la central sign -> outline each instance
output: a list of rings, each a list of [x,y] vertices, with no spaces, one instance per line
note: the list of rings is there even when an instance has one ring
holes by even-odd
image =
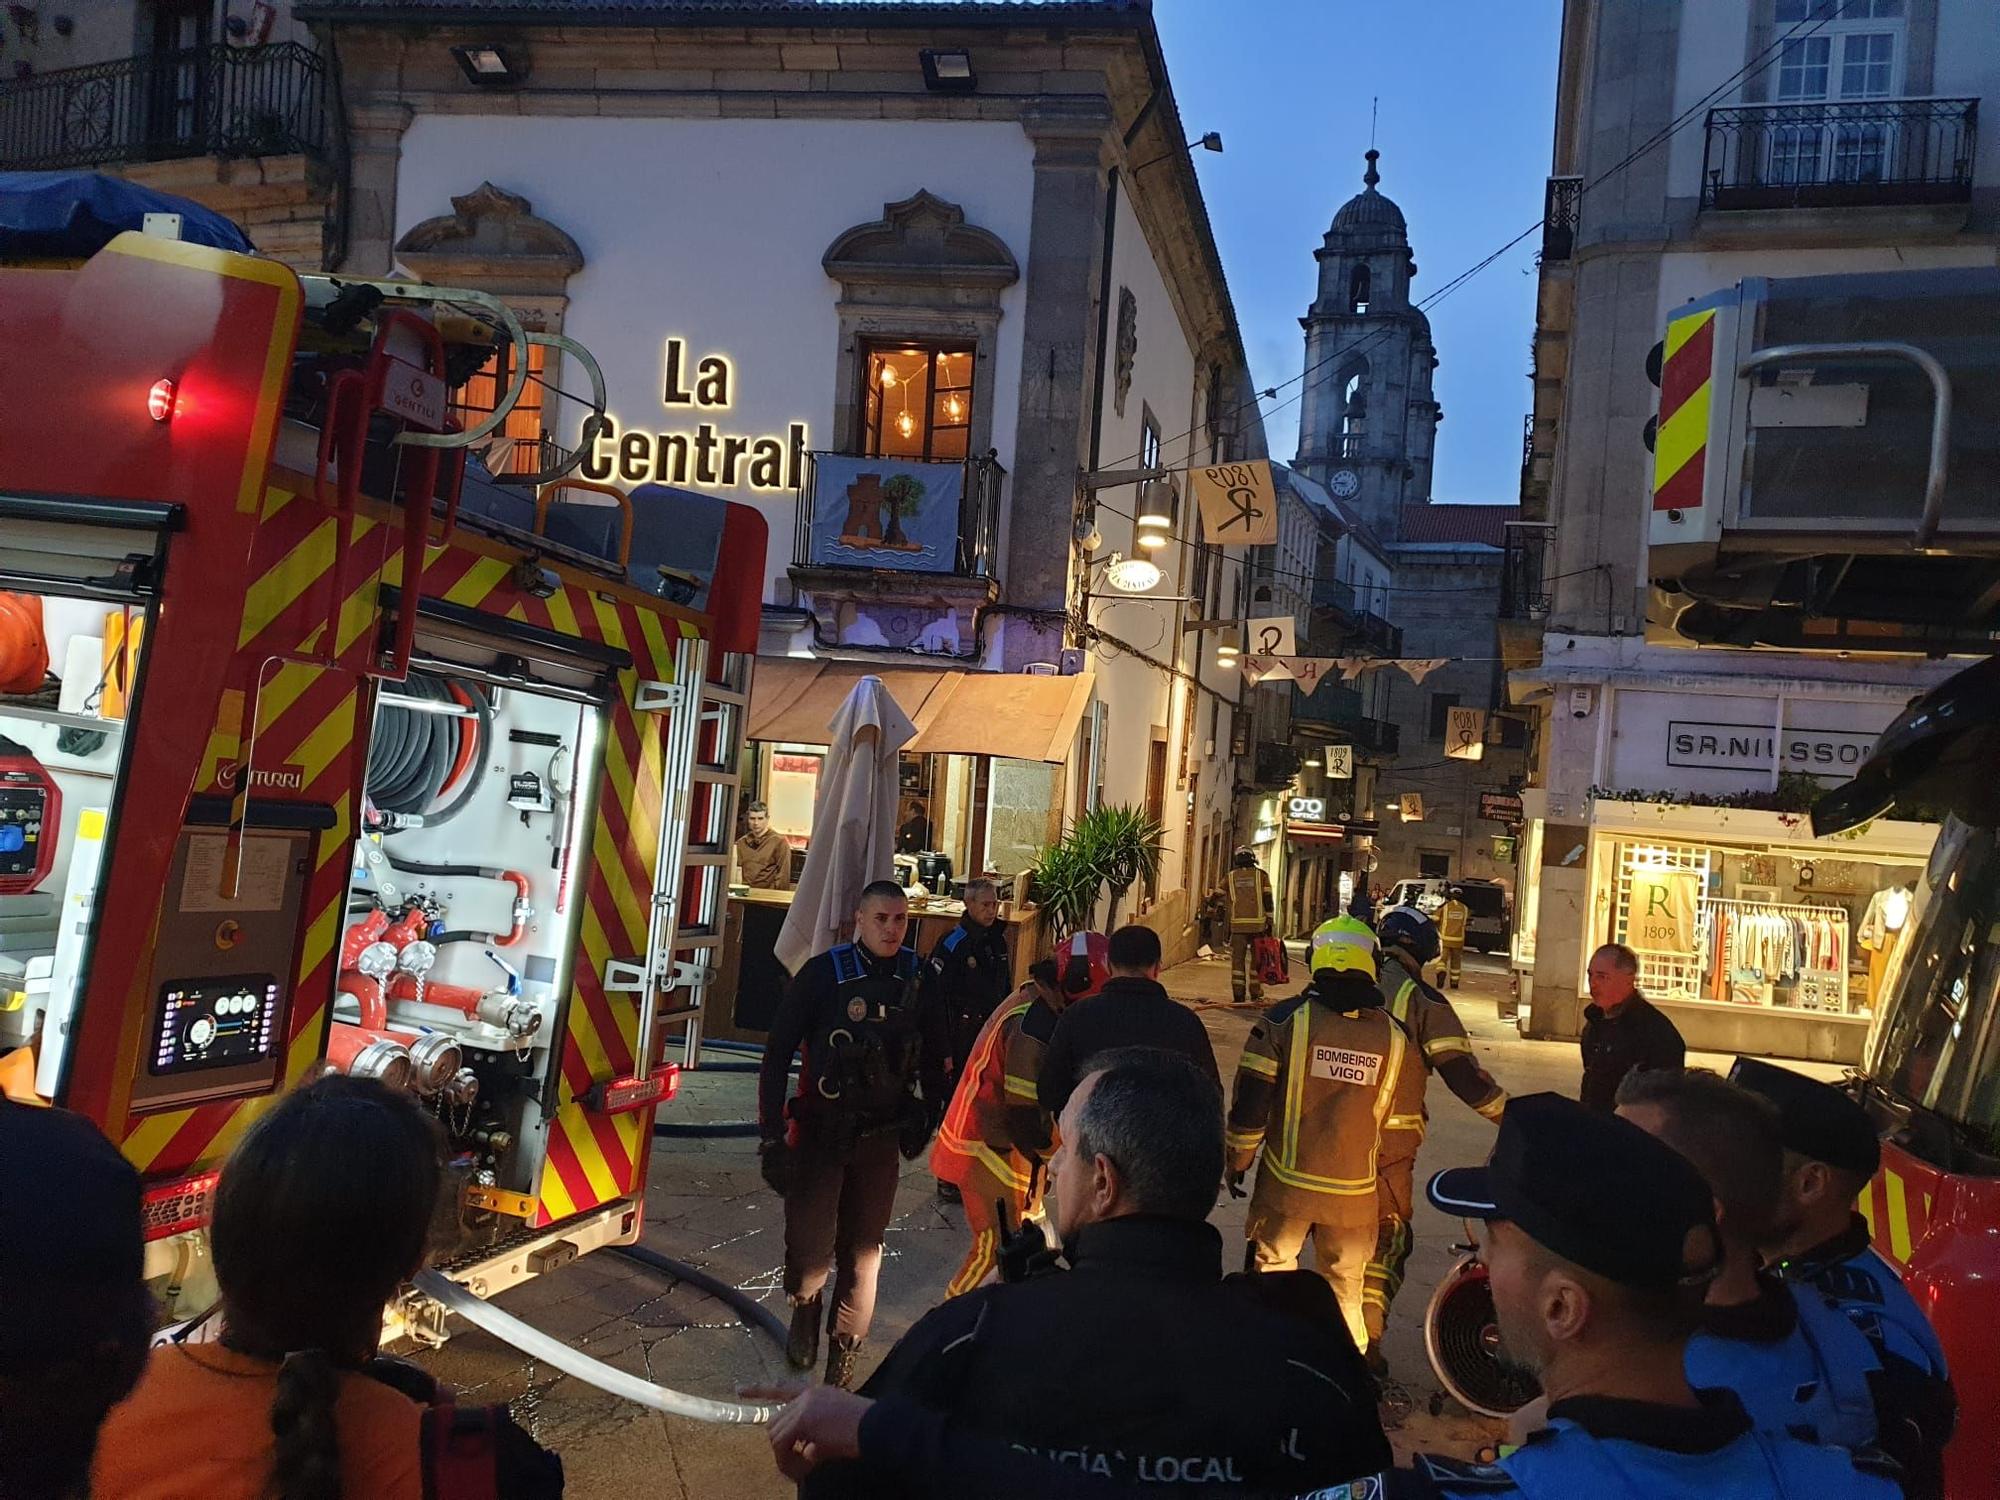
[[[783,434],[742,435],[726,433],[704,415],[691,430],[660,432],[622,429],[616,418],[610,418],[580,467],[581,477],[600,482],[616,479],[632,486],[650,482],[692,488],[741,489],[770,492],[797,491],[802,486],[809,431],[804,421],[791,422]],[[732,408],[736,379],[733,363],[727,356],[711,353],[692,360],[683,338],[665,340],[662,404],[670,414],[721,412]]]

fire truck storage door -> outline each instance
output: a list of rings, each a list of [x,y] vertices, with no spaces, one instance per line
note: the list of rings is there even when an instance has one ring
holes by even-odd
[[[314,829],[331,825],[332,809],[310,804],[261,804],[253,808],[243,839],[240,877],[234,898],[222,895],[227,869],[227,829],[218,822],[191,822],[179,835],[165,886],[146,1002],[148,1008],[132,1090],[133,1108],[147,1110],[266,1092],[281,1080],[303,922],[303,896]]]
[[[472,1134],[511,1143],[494,1153],[492,1187],[532,1198],[539,1195],[553,1119],[564,1101],[561,1062],[570,1022],[606,743],[605,722],[626,652],[426,598],[421,604],[409,682],[379,684],[370,747],[371,823],[359,848],[350,911],[376,903],[393,914],[422,901],[433,913],[435,957],[424,986],[441,992],[511,994],[517,1015],[537,1012],[532,1024],[511,1037],[476,1015],[456,1014],[406,991],[388,1005],[392,1027],[445,1033],[456,1040],[481,1083]],[[453,778],[433,796],[392,788],[394,759],[412,732],[432,733],[430,726],[452,725],[448,745],[470,732],[479,743],[464,780]],[[336,996],[336,1018],[353,1020],[351,1002]],[[440,685],[462,701],[441,702]]]

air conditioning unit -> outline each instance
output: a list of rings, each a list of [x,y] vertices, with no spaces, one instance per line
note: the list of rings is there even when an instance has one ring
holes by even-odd
[[[1025,664],[1021,670],[1026,675],[1054,676],[1061,675],[1057,663],[1039,662]]]
[[[1060,654],[1059,663],[1061,675],[1076,675],[1086,670],[1087,660],[1087,652],[1082,648],[1073,647],[1063,649]]]

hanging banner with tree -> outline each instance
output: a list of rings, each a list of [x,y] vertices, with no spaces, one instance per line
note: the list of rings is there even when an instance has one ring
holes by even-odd
[[[955,567],[965,469],[963,464],[818,454],[814,459],[810,563],[948,573]]]

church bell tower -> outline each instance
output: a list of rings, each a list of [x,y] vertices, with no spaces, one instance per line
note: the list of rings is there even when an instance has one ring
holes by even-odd
[[[1363,190],[1339,209],[1315,257],[1319,265],[1317,296],[1301,323],[1305,331],[1305,378],[1296,466],[1356,509],[1381,541],[1397,540],[1402,506],[1426,503],[1430,498],[1435,431],[1442,414],[1432,391],[1437,360],[1428,318],[1411,302],[1410,285],[1415,273],[1404,216],[1396,204],[1379,192],[1378,151],[1369,149]]]

